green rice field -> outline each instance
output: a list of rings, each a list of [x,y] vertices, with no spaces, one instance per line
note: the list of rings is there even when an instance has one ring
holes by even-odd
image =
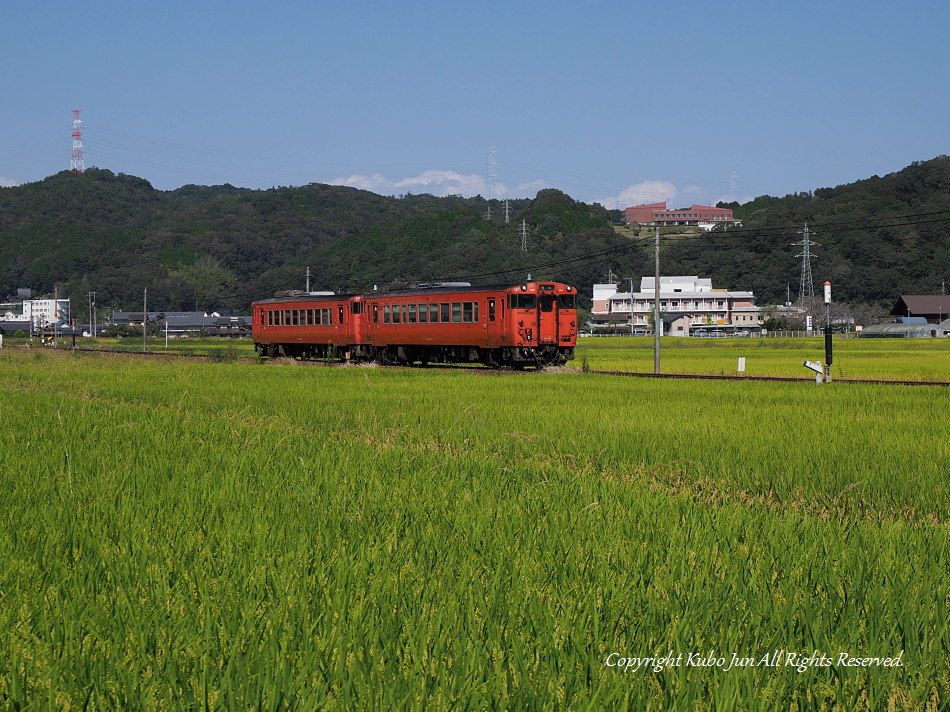
[[[814,374],[802,366],[803,360],[825,362],[824,338],[734,338],[710,339],[673,337],[661,339],[661,372],[712,375],[737,375],[738,357],[746,358],[745,375],[813,378]],[[950,339],[861,339],[836,337],[833,341],[832,379],[915,380],[950,381]],[[586,358],[592,370],[653,372],[653,337],[596,337],[578,339],[575,366]]]
[[[206,361],[18,348],[0,350],[0,708],[22,710],[938,710],[950,708],[950,388],[877,385],[633,379],[581,372],[583,358],[593,370],[652,371],[652,340],[584,339],[572,368],[499,374],[480,369],[392,369],[220,358]],[[809,377],[800,361],[823,359],[821,340],[670,345],[663,353],[669,372],[733,373],[737,355],[747,356],[747,373]],[[944,342],[840,342],[840,368],[851,377],[947,380]]]

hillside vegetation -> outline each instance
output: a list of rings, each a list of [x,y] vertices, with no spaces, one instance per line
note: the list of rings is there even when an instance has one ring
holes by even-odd
[[[246,310],[251,302],[285,288],[302,288],[308,266],[312,288],[355,291],[402,280],[466,280],[476,283],[518,282],[527,276],[576,283],[589,300],[589,284],[604,281],[609,268],[623,279],[653,274],[649,236],[637,243],[609,226],[619,213],[577,201],[559,191],[545,188],[532,200],[512,200],[510,222],[504,222],[502,202],[491,203],[493,220],[485,220],[489,202],[480,197],[382,196],[354,188],[318,184],[264,190],[188,185],[173,191],[157,191],[144,179],[94,168],[79,176],[65,171],[33,184],[0,189],[0,297],[27,286],[39,294],[58,292],[74,299],[74,315],[83,318],[87,292],[96,290],[99,308],[135,309],[147,287],[150,306],[167,310],[226,308]],[[819,242],[813,267],[816,283],[831,279],[838,299],[851,302],[889,301],[901,293],[935,293],[950,270],[950,218],[950,213],[915,220],[893,218],[950,209],[950,158],[938,157],[884,177],[778,198],[764,195],[745,205],[734,205],[743,229],[682,240],[663,248],[663,273],[710,276],[716,286],[755,291],[761,303],[783,301],[787,284],[796,292],[800,270],[798,230],[807,222]],[[528,251],[521,251],[521,223],[528,228]]]

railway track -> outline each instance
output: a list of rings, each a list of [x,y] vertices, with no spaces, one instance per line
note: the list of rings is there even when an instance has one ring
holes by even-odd
[[[664,373],[590,370],[585,373],[606,376],[665,379],[773,382],[782,382],[807,384],[814,383],[814,379],[809,377],[749,376],[728,375]],[[204,362],[215,361],[214,357],[207,355],[154,351],[80,349],[75,349],[78,353],[105,355],[123,355],[139,357],[166,358],[182,358]],[[841,378],[832,383],[853,384],[869,384],[899,386],[923,386],[950,387],[950,382],[943,381],[884,380]],[[461,370],[475,373],[496,374],[500,372],[491,369],[451,364],[430,364],[426,367],[392,365],[378,367],[393,370],[417,370],[421,368],[447,370]],[[295,361],[296,365],[332,367],[344,367],[346,362],[312,360]],[[241,356],[234,360],[246,363],[254,363],[260,360],[258,356]],[[499,373],[528,374],[532,371],[502,371]]]

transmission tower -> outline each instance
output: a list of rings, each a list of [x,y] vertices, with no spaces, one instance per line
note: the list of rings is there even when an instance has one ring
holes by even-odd
[[[491,220],[491,204],[496,198],[496,170],[495,155],[496,147],[493,146],[488,148],[488,176],[487,180],[488,186],[488,200],[489,202],[487,214],[487,219]]]
[[[74,117],[73,121],[72,144],[72,152],[70,169],[72,173],[80,174],[84,173],[84,163],[81,139],[82,134],[80,130],[81,121],[79,115],[81,110],[72,110]]]
[[[811,240],[812,233],[805,222],[803,230],[798,233],[804,237],[801,242],[793,243],[793,245],[803,247],[802,252],[795,257],[802,257],[799,303],[803,304],[806,297],[813,297],[814,293],[812,276],[811,263],[812,256],[811,251],[812,247],[821,246]]]
[[[504,211],[505,217],[505,222],[506,224],[510,222],[510,210],[509,201],[507,198],[505,201],[505,207]]]
[[[729,182],[729,191],[728,195],[730,203],[737,202],[737,198],[736,177],[737,173],[734,171],[728,172]]]
[[[526,220],[523,219],[521,229],[520,231],[521,235],[521,247],[522,251],[527,251],[527,240],[528,230],[526,226]]]

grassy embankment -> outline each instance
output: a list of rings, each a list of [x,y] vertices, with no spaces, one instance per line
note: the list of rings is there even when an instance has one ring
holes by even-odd
[[[127,357],[5,350],[0,353],[0,481],[6,513],[0,524],[0,701],[17,709],[355,709],[605,708],[828,709],[938,709],[950,700],[950,583],[948,398],[946,389],[630,380],[573,373],[498,376],[460,372],[335,369],[133,360]],[[902,667],[686,667],[686,654],[761,658],[779,649],[809,654],[816,649],[837,661],[839,654],[891,657],[903,650]],[[658,672],[621,672],[604,664],[608,656],[666,655],[684,653],[684,664]]]

